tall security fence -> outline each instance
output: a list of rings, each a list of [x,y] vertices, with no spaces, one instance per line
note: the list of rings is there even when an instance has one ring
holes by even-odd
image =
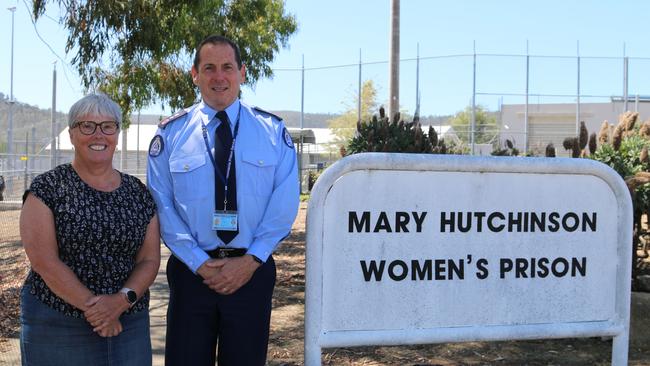
[[[581,121],[585,121],[590,132],[597,132],[602,121],[616,122],[619,115],[626,111],[640,111],[642,119],[650,117],[650,58],[627,56],[603,56],[581,55],[579,51],[574,55],[498,54],[473,52],[464,54],[424,56],[402,59],[400,66],[400,111],[412,116],[417,113],[422,117],[451,115],[469,108],[471,115],[467,122],[455,125],[455,132],[469,137],[464,140],[472,154],[485,154],[485,147],[479,150],[478,144],[502,145],[508,138],[521,152],[537,154],[550,141],[557,147],[564,137],[575,136]],[[377,102],[385,106],[388,98],[388,61],[373,62],[363,61],[360,53],[358,63],[328,66],[308,66],[275,69],[272,87],[267,84],[257,86],[254,95],[265,95],[270,87],[284,96],[281,106],[267,106],[285,110],[301,110],[303,118],[295,125],[305,128],[312,128],[310,117],[313,113],[354,112],[359,117],[362,83],[372,79],[377,91]],[[484,126],[478,125],[476,113],[479,106],[496,116],[496,125]],[[423,118],[425,124],[444,125],[448,123],[445,119]]]

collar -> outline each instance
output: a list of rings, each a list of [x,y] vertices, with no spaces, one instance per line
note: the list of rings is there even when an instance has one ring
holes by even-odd
[[[206,104],[202,100],[198,108],[201,113],[201,118],[206,126],[210,124],[216,118],[214,118],[218,111],[215,110]],[[233,128],[236,120],[237,120],[240,109],[240,100],[237,98],[234,102],[225,109],[230,121],[230,127]]]

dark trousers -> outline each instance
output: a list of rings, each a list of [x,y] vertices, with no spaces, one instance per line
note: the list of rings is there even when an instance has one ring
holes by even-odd
[[[256,271],[251,280],[236,292],[230,295],[222,295],[218,294],[202,283],[202,277],[193,273],[179,260],[171,256],[167,265],[167,275],[170,291],[170,298],[168,307],[165,358],[165,366],[215,366],[215,353],[217,353],[218,366],[261,366],[265,364],[268,345],[272,295],[276,278],[276,268],[272,257]]]

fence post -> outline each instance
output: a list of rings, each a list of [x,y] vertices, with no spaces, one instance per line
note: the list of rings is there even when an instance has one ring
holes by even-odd
[[[142,111],[138,110],[137,121],[137,127],[136,148],[136,174],[140,174],[140,146],[139,142],[140,138],[140,116],[141,112]]]
[[[303,192],[302,186],[303,178],[303,151],[304,139],[303,135],[304,121],[304,100],[305,88],[304,90],[305,77],[304,54],[302,56],[301,79],[301,102],[300,125],[300,134],[298,154],[299,174],[299,191],[301,195]]]
[[[530,57],[528,47],[528,42],[527,40],[526,49],[526,73],[525,96],[525,101],[524,124],[524,155],[528,154],[528,135],[529,113],[529,65]]]
[[[362,64],[361,49],[359,49],[359,57],[358,78],[358,112],[357,110],[358,118],[358,122],[361,122],[362,116]]]
[[[58,124],[56,120],[56,61],[53,68],[52,85],[52,103],[51,126],[51,164],[50,169],[54,169],[57,165],[57,155],[58,147],[57,143],[58,129]]]
[[[623,92],[624,96],[623,113],[627,112],[628,110],[628,76],[629,78],[628,71],[628,62],[629,60],[627,56],[624,57],[623,72]]]
[[[470,131],[470,135],[471,155],[475,155],[475,140],[476,108],[476,100],[475,102],[476,96],[476,51],[475,42],[474,40],[473,55],[473,72],[472,107],[471,112]]]
[[[29,132],[26,132],[25,147],[24,171],[24,187],[23,192],[27,191],[28,185],[28,173],[29,153],[28,148],[29,136]]]
[[[577,90],[576,117],[576,136],[579,136],[580,120],[580,69],[581,63],[579,51],[579,42],[578,40],[577,49]]]

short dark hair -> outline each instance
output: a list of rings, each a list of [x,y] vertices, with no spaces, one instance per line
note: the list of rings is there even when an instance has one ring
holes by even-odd
[[[217,35],[212,35],[207,37],[197,46],[194,58],[193,67],[198,71],[199,66],[200,62],[200,52],[203,46],[207,44],[224,44],[229,45],[233,49],[238,69],[242,69],[242,63],[240,51],[238,46],[231,40],[223,36]]]

